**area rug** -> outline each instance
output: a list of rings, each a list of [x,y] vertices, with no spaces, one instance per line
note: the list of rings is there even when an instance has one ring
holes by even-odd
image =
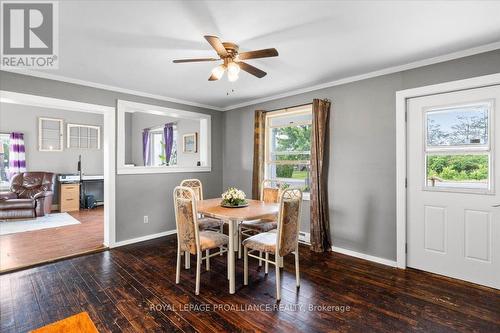
[[[35,219],[27,220],[4,221],[0,222],[0,235],[5,235],[10,234],[44,229],[61,227],[71,225],[80,224],[80,222],[67,213],[55,213],[53,214],[49,214]]]
[[[88,333],[99,333],[87,312],[81,312],[81,313],[68,317],[62,320],[56,322],[30,332],[34,333],[65,333],[69,332]]]

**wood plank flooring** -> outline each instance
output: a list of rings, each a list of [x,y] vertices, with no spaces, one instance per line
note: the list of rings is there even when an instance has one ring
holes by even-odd
[[[26,232],[0,236],[0,273],[11,270],[34,265],[43,262],[91,251],[96,251],[104,248],[103,244],[104,230],[104,210],[102,206],[92,210],[82,210],[68,213],[82,223],[56,228],[52,228]]]
[[[190,270],[182,270],[180,285],[175,285],[176,236],[169,236],[154,240],[70,259],[0,276],[0,294],[1,332],[25,332],[83,311],[87,311],[100,332],[350,332],[500,332],[500,291],[487,288],[411,269],[400,270],[335,253],[321,254],[311,253],[307,247],[301,247],[301,288],[296,290],[292,255],[285,259],[285,267],[282,276],[282,301],[276,304],[274,269],[266,277],[255,260],[249,259],[249,286],[243,286],[242,259],[237,262],[237,293],[229,295],[226,274],[226,256],[213,257],[211,271],[202,273],[200,295],[194,296],[195,267],[193,255]]]

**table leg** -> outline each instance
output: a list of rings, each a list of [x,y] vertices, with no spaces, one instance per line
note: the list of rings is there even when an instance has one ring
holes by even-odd
[[[229,224],[229,237],[228,262],[229,284],[229,293],[234,295],[235,291],[235,263],[234,240],[235,229],[234,225],[235,221],[231,220],[230,220],[228,224]]]

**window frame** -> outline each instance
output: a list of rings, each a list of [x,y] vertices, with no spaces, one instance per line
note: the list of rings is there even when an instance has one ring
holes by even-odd
[[[67,126],[67,148],[70,149],[95,149],[100,150],[101,148],[101,143],[100,141],[101,137],[100,130],[100,126],[92,125],[76,124],[72,123],[68,123]],[[81,130],[82,128],[93,129],[97,131],[96,140],[96,147],[92,148],[89,143],[88,147],[81,147],[81,141],[82,137],[81,134]],[[78,140],[78,147],[72,146],[71,145],[71,138],[77,138]],[[73,136],[71,136],[71,129],[74,128],[78,128],[78,135],[77,137]],[[88,142],[88,144],[91,138],[90,136],[87,137]]]
[[[495,195],[494,177],[495,163],[494,135],[493,126],[495,122],[494,116],[495,112],[495,105],[493,100],[489,99],[471,102],[454,104],[432,107],[424,108],[422,113],[423,119],[423,139],[422,144],[424,177],[423,178],[423,190],[437,192],[462,193],[490,195]],[[487,106],[488,111],[487,116],[488,136],[488,140],[487,144],[467,144],[443,146],[432,146],[428,145],[428,120],[427,116],[429,112],[437,112],[462,108],[473,107],[473,106],[483,105]],[[445,156],[454,155],[488,155],[488,185],[487,189],[475,188],[466,188],[442,186],[434,187],[428,185],[427,157],[441,155]]]
[[[0,190],[4,191],[5,190],[9,190],[10,188],[10,183],[7,179],[7,181],[2,181],[0,178]],[[8,133],[0,132],[0,136],[4,136],[7,137],[7,140],[10,141],[10,133]],[[7,170],[8,170],[10,162],[10,160],[7,165]],[[5,171],[6,173],[7,175],[7,171]],[[1,140],[0,143],[1,145]],[[9,145],[10,147],[10,144]]]
[[[281,125],[270,126],[270,123],[273,118],[283,117],[295,115],[305,115],[312,114],[312,104],[306,104],[298,107],[286,108],[274,111],[268,112],[265,115],[265,126],[264,149],[264,179],[268,179],[274,182],[285,182],[290,178],[271,178],[268,174],[269,165],[306,165],[310,167],[311,163],[310,159],[308,160],[287,160],[273,161],[271,156],[272,152],[270,139],[273,128],[279,128],[294,127],[304,125],[308,125],[312,126],[312,116],[310,121],[303,121]],[[303,192],[303,200],[310,200],[310,192]],[[311,149],[307,152],[301,151],[294,152],[293,154],[311,153]]]
[[[149,133],[151,145],[150,143],[150,155],[154,160],[155,156],[154,147],[153,136],[160,134],[163,140],[165,140],[164,135],[164,128],[162,127],[155,127],[157,128],[152,128]],[[173,148],[174,146],[177,150],[177,126],[175,122],[173,126],[174,139],[173,144],[174,142]],[[177,162],[176,160],[176,164],[170,165],[173,166],[177,166]],[[152,165],[155,166],[157,165]]]

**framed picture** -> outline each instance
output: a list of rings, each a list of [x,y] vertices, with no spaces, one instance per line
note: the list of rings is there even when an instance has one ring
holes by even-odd
[[[183,135],[183,152],[186,153],[197,153],[197,140],[198,134],[196,131],[195,133],[191,133]]]

